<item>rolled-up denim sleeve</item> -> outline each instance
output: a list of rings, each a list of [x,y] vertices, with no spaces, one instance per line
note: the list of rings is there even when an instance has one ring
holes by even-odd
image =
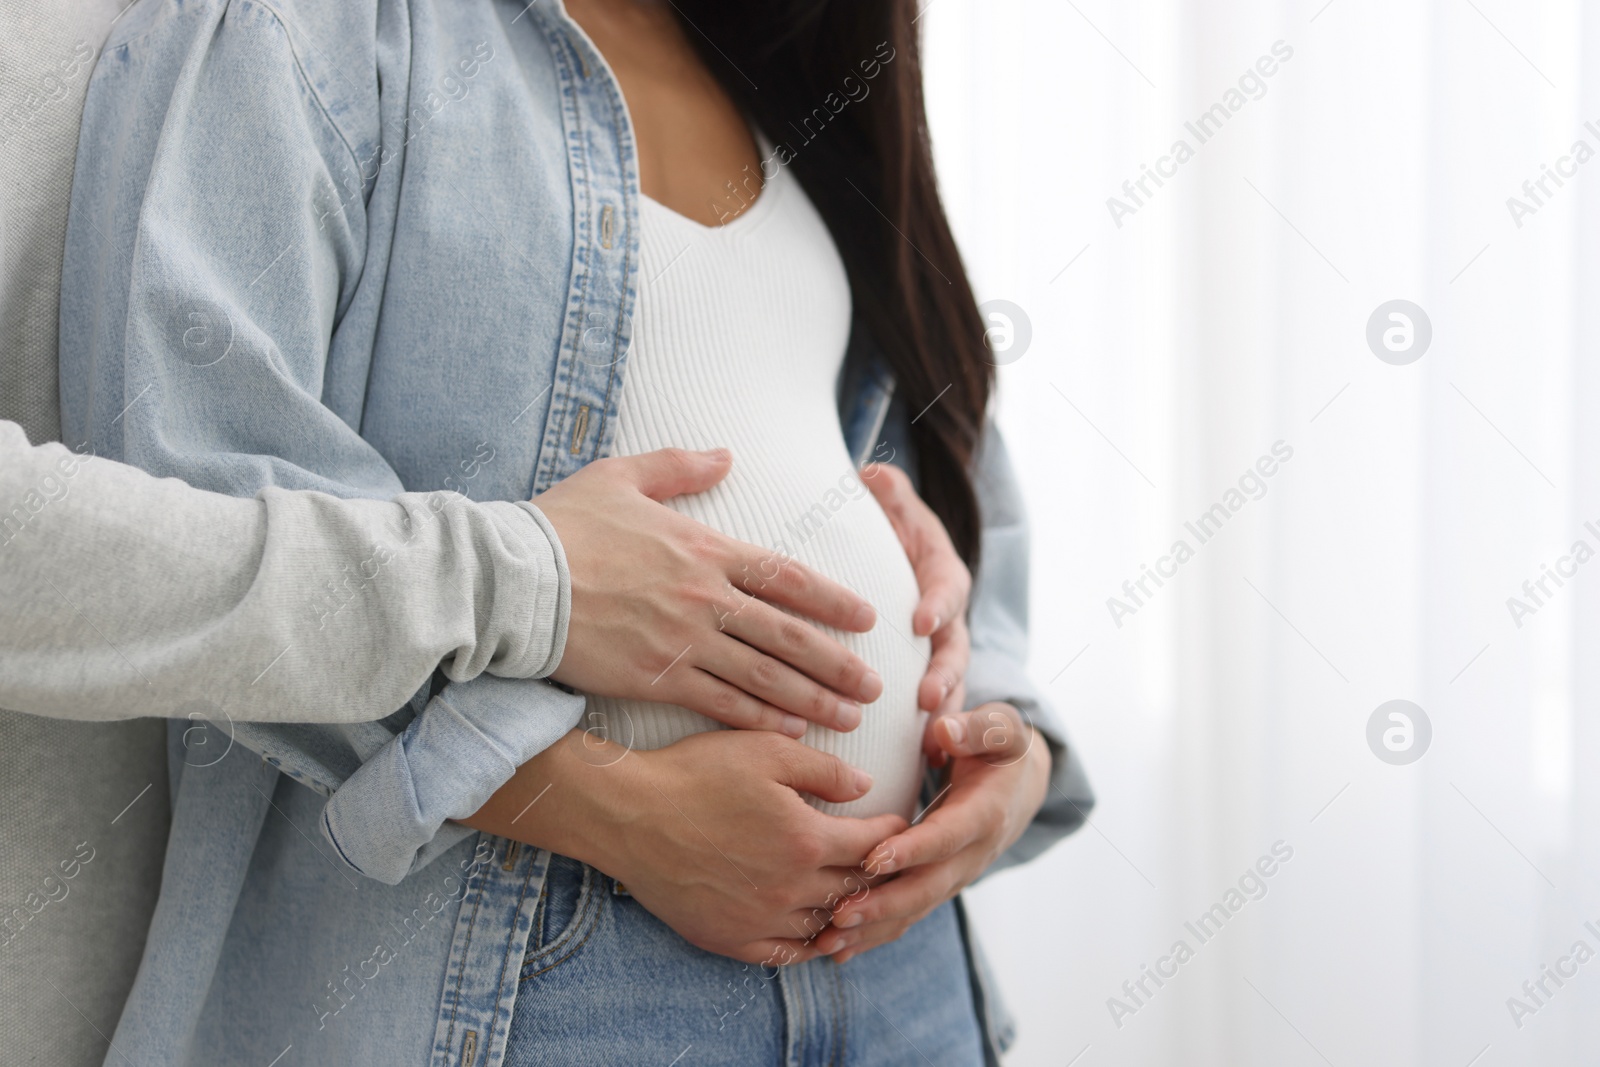
[[[1052,751],[1052,774],[1044,804],[1018,841],[990,867],[988,873],[1028,861],[1083,825],[1095,802],[1084,768],[1053,706],[1027,674],[1030,540],[1027,516],[1006,448],[997,427],[990,423],[974,461],[975,480],[983,522],[981,557],[972,595],[969,623],[973,653],[967,680],[968,708],[994,701],[1011,703],[1038,731]]]
[[[63,274],[61,373],[64,431],[102,454],[209,490],[249,497],[268,487],[319,490],[337,497],[395,497],[406,488],[384,458],[354,428],[360,413],[325,406],[330,348],[341,343],[337,324],[361,291],[367,236],[357,154],[297,59],[290,32],[269,4],[183,4],[134,12],[139,31],[107,47],[93,77],[85,108]],[[359,870],[408,870],[421,848],[416,839],[452,815],[468,813],[576,720],[582,700],[545,682],[479,677],[446,685],[390,746],[369,743],[376,730],[304,724],[239,729],[238,736],[295,779],[324,791],[339,789],[336,844]],[[544,524],[558,569],[544,606],[529,623],[547,627],[533,643],[553,671],[564,639],[570,586],[553,532]],[[291,636],[315,650],[319,623],[310,616]],[[351,611],[326,625],[363,626]],[[363,581],[400,580],[379,567]],[[405,718],[392,715],[383,725],[392,734]],[[243,145],[271,145],[268,151],[235,151]]]
[[[323,809],[322,830],[346,863],[363,875],[394,885],[475,831],[447,822],[473,814],[526,761],[556,741],[580,720],[585,698],[547,685],[530,694],[527,683],[485,676],[467,685],[449,687],[431,700],[425,711],[358,769],[332,796]]]

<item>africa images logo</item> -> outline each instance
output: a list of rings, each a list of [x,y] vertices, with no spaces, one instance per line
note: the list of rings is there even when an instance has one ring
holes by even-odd
[[[1397,699],[1382,703],[1369,717],[1366,728],[1366,736],[1369,747],[1375,756],[1386,763],[1398,766],[1413,763],[1422,758],[1430,746],[1432,734],[1431,722],[1423,709],[1412,701]]]

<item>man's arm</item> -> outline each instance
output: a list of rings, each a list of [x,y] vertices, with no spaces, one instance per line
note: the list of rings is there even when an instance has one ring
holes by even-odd
[[[350,722],[381,718],[406,702],[442,662],[458,681],[487,672],[506,677],[543,677],[560,661],[569,590],[560,546],[534,507],[510,503],[476,504],[452,494],[403,494],[391,502],[338,499],[319,493],[268,488],[251,500],[222,496],[52,444],[31,448],[18,425],[0,421],[0,656],[0,707],[75,720],[182,715],[200,707],[238,720]]]

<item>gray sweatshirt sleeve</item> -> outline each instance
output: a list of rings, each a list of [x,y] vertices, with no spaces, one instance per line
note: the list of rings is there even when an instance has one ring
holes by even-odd
[[[392,502],[337,499],[323,493],[267,488],[250,500],[222,496],[53,444],[31,447],[17,424],[0,421],[0,706],[41,716],[104,720],[144,716],[183,716],[187,707],[221,708],[239,721],[353,722],[383,718],[408,701],[441,662],[449,678],[460,682],[484,672],[510,678],[543,677],[556,668],[564,648],[571,586],[555,532],[531,503],[474,503],[452,493],[402,494]]]

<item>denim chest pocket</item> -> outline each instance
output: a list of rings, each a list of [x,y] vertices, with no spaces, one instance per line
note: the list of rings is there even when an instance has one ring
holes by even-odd
[[[548,972],[579,953],[594,932],[603,906],[610,893],[609,879],[585,864],[566,856],[552,855],[533,918],[528,947],[519,978],[525,981]]]

